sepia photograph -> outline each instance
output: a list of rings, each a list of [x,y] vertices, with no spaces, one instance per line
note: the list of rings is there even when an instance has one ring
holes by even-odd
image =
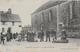
[[[0,52],[80,52],[80,1],[78,0],[0,0]]]

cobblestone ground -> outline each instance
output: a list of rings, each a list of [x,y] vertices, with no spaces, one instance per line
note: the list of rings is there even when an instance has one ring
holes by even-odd
[[[68,39],[69,41],[69,43],[59,43],[45,42],[29,42],[25,41],[21,42],[14,41],[14,40],[10,42],[5,42],[4,46],[2,43],[0,46],[0,52],[44,52],[42,51],[47,52],[54,52],[52,51],[57,52],[61,52],[59,51],[64,52],[80,52],[80,39]]]

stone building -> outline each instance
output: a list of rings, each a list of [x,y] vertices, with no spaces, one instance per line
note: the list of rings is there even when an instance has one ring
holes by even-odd
[[[63,24],[65,29],[66,29],[67,34],[69,34],[69,36],[79,35],[80,29],[80,24],[79,26],[80,22],[79,24],[80,19],[79,21],[80,17],[80,11],[79,13],[80,9],[80,1],[74,0],[75,1],[71,0],[69,1],[67,0],[61,1],[57,0],[59,1],[50,1],[46,3],[40,7],[35,11],[31,14],[32,18],[32,26],[34,31],[40,31],[42,28],[45,32],[45,30],[55,29],[57,32],[58,34],[61,30],[59,26],[59,24]]]
[[[22,28],[21,32],[25,34],[28,34],[26,33],[32,31],[32,27],[29,25],[27,26],[22,27]]]
[[[11,28],[12,33],[19,32],[20,32],[21,26],[20,28],[21,24],[21,20],[19,16],[20,15],[14,14],[13,14],[11,9],[9,7],[8,11],[0,11],[0,32],[2,32],[2,31],[6,33],[9,28]]]
[[[49,2],[48,2],[39,8],[34,12],[33,12],[31,16],[32,16],[32,24],[33,30],[38,31],[39,29],[40,31],[42,27],[44,30],[51,29],[56,29],[57,27],[57,9],[56,5],[60,4],[64,2],[66,1],[63,1],[57,2],[51,1]]]

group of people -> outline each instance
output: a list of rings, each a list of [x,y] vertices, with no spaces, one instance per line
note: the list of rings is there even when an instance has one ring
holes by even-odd
[[[47,41],[52,41],[50,39],[53,38],[53,40],[56,39],[56,31],[52,31],[50,32],[50,31],[46,31],[45,33],[44,31],[39,31],[39,32],[28,32],[26,34],[25,33],[18,33],[16,32],[16,33],[12,33],[9,31],[5,35],[3,32],[0,33],[0,40],[1,40],[0,42],[4,44],[4,41],[10,42],[9,41],[13,40],[13,39],[17,41],[28,41],[28,42],[38,42],[38,38],[40,40],[40,42],[45,41],[47,42]],[[46,39],[46,40],[43,39]],[[45,38],[45,37],[47,37]]]
[[[39,31],[37,32],[29,31],[26,33],[22,33],[24,32],[19,33],[17,37],[17,41],[22,41],[35,42],[39,42],[40,41],[41,42],[46,41],[44,42],[55,40],[53,39],[56,39],[56,31],[52,30],[54,31],[50,31],[48,30],[46,31]],[[52,40],[51,39],[52,37]]]
[[[38,32],[38,37],[40,40],[40,42],[45,41],[45,42],[49,41],[49,42],[54,40],[55,38],[56,40],[56,31],[50,31],[49,30],[45,31],[46,32],[42,31]],[[52,38],[52,39],[51,40],[51,38]]]
[[[51,31],[48,30],[44,32],[45,31],[33,32],[32,31],[25,33],[16,33],[18,32],[14,33],[10,33],[12,32],[9,30],[8,31],[5,35],[2,31],[0,34],[0,39],[1,41],[0,42],[4,44],[5,39],[7,42],[8,42],[14,39],[14,40],[18,41],[22,41],[35,42],[45,42],[50,41],[48,42],[53,41],[57,39],[56,33],[57,32],[53,30]],[[62,38],[60,39],[66,39],[66,32],[64,30],[62,33]]]
[[[8,42],[12,40],[12,39],[16,39],[18,35],[17,31],[16,33],[12,33],[11,30],[11,28],[8,28],[7,32],[5,33],[3,30],[0,34],[0,43],[3,43],[3,45],[5,41]]]
[[[6,33],[1,32],[0,35],[0,43],[3,43],[3,45],[5,41],[8,42],[12,40],[12,39],[16,39],[18,35],[18,33],[13,33],[15,34],[9,33],[9,32],[5,34]]]
[[[54,30],[46,30],[48,31],[44,31],[32,32],[27,32],[27,35],[26,33],[27,36],[26,35],[27,40],[27,41],[34,42],[51,42],[52,40],[52,42],[56,40],[57,40],[58,36],[57,38],[57,32]],[[61,40],[66,40],[67,36],[65,29],[64,31],[61,31]]]

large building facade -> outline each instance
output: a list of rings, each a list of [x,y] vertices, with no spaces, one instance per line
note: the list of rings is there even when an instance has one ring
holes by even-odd
[[[61,23],[64,24],[64,28],[66,29],[67,34],[69,34],[69,36],[74,36],[71,34],[79,35],[80,29],[80,25],[79,21],[80,17],[80,11],[79,13],[80,9],[80,1],[75,1],[77,0],[72,1],[74,0],[69,1],[65,0],[67,1],[50,1],[45,4],[39,8],[34,12],[31,14],[32,18],[32,27],[34,31],[40,31],[42,28],[44,31],[48,30],[53,29],[57,31],[58,33],[60,30],[59,24]]]
[[[15,32],[19,33],[21,29],[20,25],[21,27],[21,20],[19,16],[20,15],[14,14],[13,14],[11,9],[9,7],[8,11],[0,11],[0,32],[8,33],[7,32],[7,31],[10,27],[12,33],[17,33]]]

